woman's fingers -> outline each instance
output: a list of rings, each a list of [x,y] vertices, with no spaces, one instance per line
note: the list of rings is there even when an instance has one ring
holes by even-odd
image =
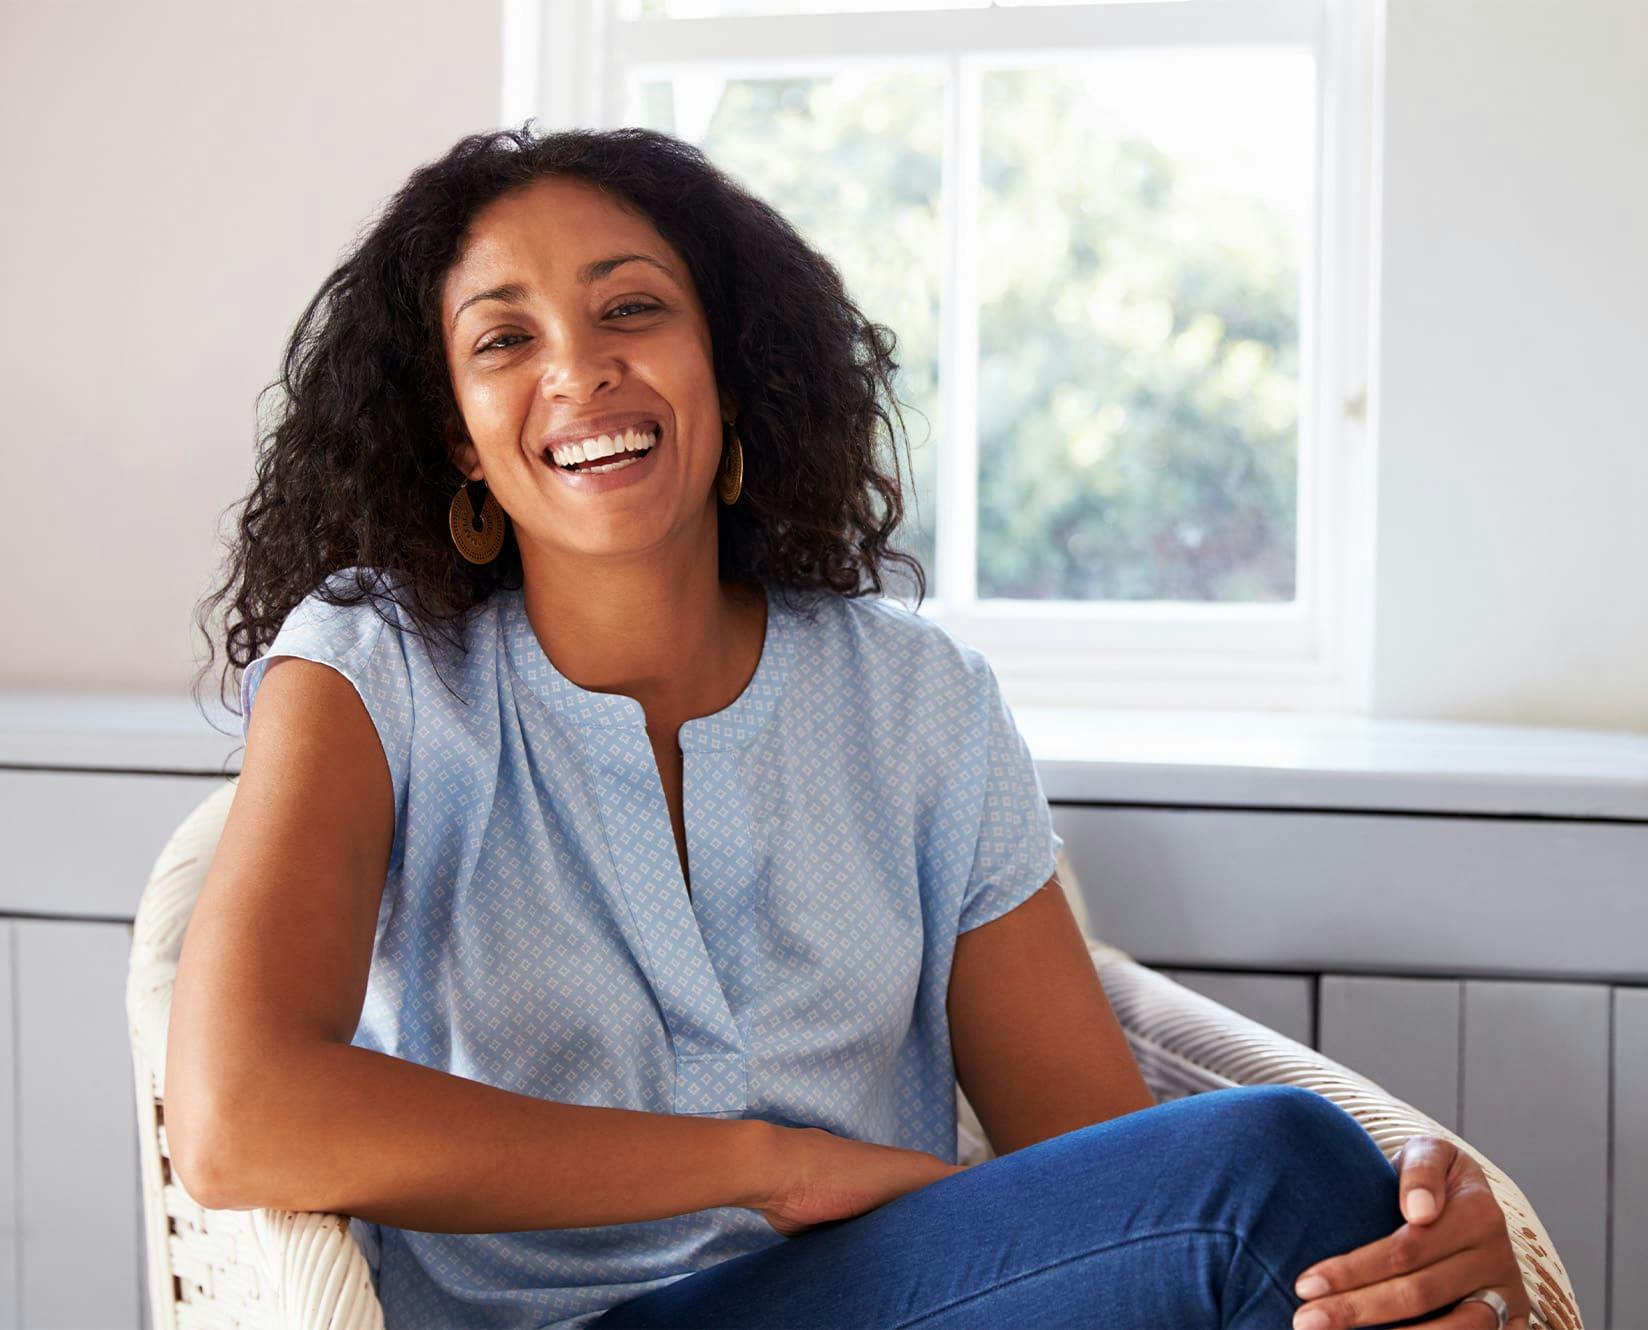
[[[1502,1211],[1476,1161],[1460,1151],[1449,1170],[1445,1212],[1422,1225],[1405,1223],[1389,1236],[1308,1268],[1297,1281],[1295,1293],[1307,1301],[1294,1317],[1294,1330],[1347,1330],[1351,1327],[1411,1320],[1433,1311],[1442,1311],[1449,1330],[1467,1330],[1488,1307],[1473,1303],[1449,1312],[1459,1299],[1485,1286],[1503,1292],[1513,1318],[1525,1318],[1530,1308]],[[1312,1276],[1322,1279],[1322,1286],[1310,1283]]]
[[[1309,1302],[1297,1312],[1293,1321],[1294,1330],[1337,1330],[1409,1320],[1431,1312],[1445,1311],[1466,1294],[1482,1287],[1493,1287],[1504,1271],[1491,1252],[1475,1247],[1449,1255],[1417,1270]],[[1468,1304],[1457,1311],[1461,1319],[1448,1323],[1465,1329],[1478,1326],[1491,1330],[1498,1325],[1492,1309],[1482,1304]],[[1520,1290],[1498,1289],[1510,1305],[1513,1315],[1523,1313]]]
[[[1439,1137],[1422,1135],[1409,1138],[1398,1155],[1399,1185],[1399,1206],[1405,1218],[1412,1223],[1423,1224],[1434,1220],[1446,1203],[1449,1173],[1459,1154],[1458,1148],[1451,1142]]]
[[[1496,1330],[1497,1318],[1492,1308],[1480,1302],[1472,1302],[1451,1309],[1435,1318],[1412,1323],[1414,1330]],[[1529,1330],[1528,1317],[1512,1315],[1507,1319],[1506,1330]]]
[[[1453,1253],[1467,1250],[1492,1234],[1496,1221],[1503,1230],[1503,1217],[1490,1193],[1486,1197],[1491,1214],[1479,1194],[1474,1200],[1469,1190],[1457,1196],[1445,1218],[1422,1225],[1402,1224],[1390,1235],[1319,1262],[1302,1271],[1295,1284],[1295,1295],[1307,1301],[1329,1294],[1376,1284],[1429,1266]]]

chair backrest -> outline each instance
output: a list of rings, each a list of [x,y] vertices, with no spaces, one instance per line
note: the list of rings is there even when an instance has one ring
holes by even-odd
[[[233,779],[204,798],[171,835],[152,868],[135,914],[126,995],[138,1121],[150,1319],[154,1330],[212,1326],[230,1330],[286,1330],[324,1326],[332,1330],[382,1330],[382,1315],[365,1256],[349,1235],[345,1217],[270,1210],[215,1210],[199,1206],[172,1170],[164,1118],[164,1076],[172,989],[185,932],[236,792]]]
[[[152,868],[135,916],[127,988],[127,1009],[134,1051],[142,1054],[155,1079],[155,1092],[162,1098],[171,994],[185,932],[236,792],[232,779],[203,799],[170,836]]]

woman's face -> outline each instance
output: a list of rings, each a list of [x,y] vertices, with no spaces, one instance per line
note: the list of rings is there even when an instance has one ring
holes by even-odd
[[[734,405],[717,394],[708,324],[686,265],[650,222],[584,181],[548,176],[498,199],[478,214],[442,290],[442,323],[451,382],[470,440],[454,440],[454,459],[471,479],[483,479],[511,517],[526,567],[572,555],[676,558],[702,539],[714,547],[714,481],[722,453],[722,422]],[[614,431],[604,418],[617,414],[656,422],[653,448],[642,460],[604,474],[568,473],[545,449],[551,435],[580,440]]]

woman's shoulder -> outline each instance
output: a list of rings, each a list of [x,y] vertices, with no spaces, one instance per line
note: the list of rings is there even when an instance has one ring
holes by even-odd
[[[445,643],[456,644],[471,622],[495,617],[497,596],[483,600],[457,615],[443,620],[418,613],[405,575],[392,568],[353,564],[330,572],[289,611],[279,631],[284,634],[296,633],[331,640],[340,645],[372,643],[382,639],[409,655],[429,655]]]
[[[895,598],[875,596],[829,598],[827,612],[820,614],[822,653],[830,658],[830,672],[856,695],[905,698],[910,716],[928,718],[976,711],[994,683],[986,657],[934,619],[921,614]]]
[[[400,627],[393,576],[384,570],[350,566],[327,574],[286,611],[264,655],[284,654],[298,645],[308,649],[294,654],[320,652],[330,658],[344,658],[371,653],[386,626]]]
[[[469,673],[487,674],[490,663],[475,659],[473,650],[496,615],[495,597],[481,602],[451,621],[431,621],[417,615],[403,576],[392,569],[354,565],[328,573],[288,611],[262,655],[249,666],[242,686],[248,704],[269,659],[279,655],[298,655],[333,665],[354,679],[369,674],[377,680],[379,689],[409,695],[425,678],[465,678]]]
[[[935,619],[923,615],[895,598],[882,596],[834,597],[838,632],[866,653],[918,669],[947,671],[971,676],[986,662],[981,651],[958,638]]]

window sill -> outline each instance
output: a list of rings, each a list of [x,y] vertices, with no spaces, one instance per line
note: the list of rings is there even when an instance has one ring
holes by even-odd
[[[1465,722],[1439,722],[1324,714],[1239,711],[1077,708],[1023,705],[1012,707],[1051,802],[1273,809],[1317,809],[1648,822],[1648,734]]]
[[[1054,803],[1353,810],[1648,822],[1648,734],[1459,722],[1434,722],[1310,713],[1039,706],[1021,705],[1012,711],[1034,755],[1046,795]],[[151,694],[0,690],[0,767],[214,774],[239,769],[240,719],[227,711],[213,712],[215,731],[190,700]]]

